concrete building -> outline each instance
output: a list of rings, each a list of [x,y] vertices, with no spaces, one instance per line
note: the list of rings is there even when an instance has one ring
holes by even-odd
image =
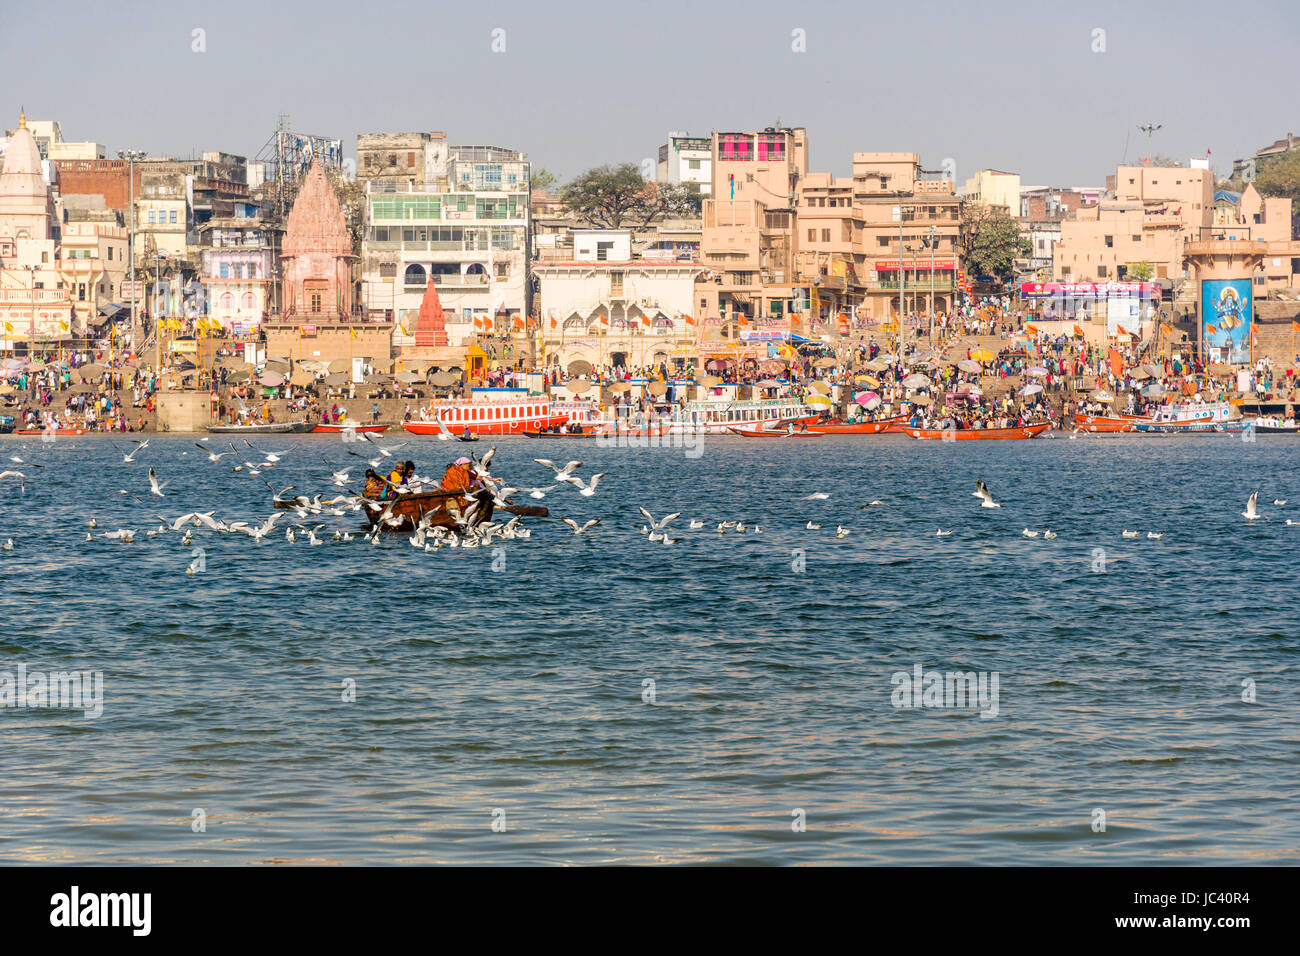
[[[965,182],[964,198],[967,203],[980,203],[1004,208],[1010,216],[1019,217],[1021,208],[1021,183],[1019,174],[990,169],[984,169],[979,171]]]
[[[450,345],[459,346],[492,329],[511,333],[530,313],[530,164],[521,152],[490,146],[447,146],[443,140],[431,138],[423,155],[427,160],[418,174],[395,176],[385,151],[371,168],[377,172],[366,184],[367,225],[362,245],[362,298],[367,310],[382,313],[399,327],[398,347],[414,347],[414,324],[430,279],[436,284]]]
[[[854,202],[862,216],[861,248],[864,291],[858,314],[878,322],[897,318],[901,291],[904,316],[946,312],[953,309],[961,265],[959,240],[962,228],[962,200],[955,195],[952,181],[924,177],[918,153],[855,153],[853,162]]]
[[[537,345],[546,363],[566,366],[575,359],[630,368],[669,362],[693,353],[696,329],[692,313],[696,279],[705,271],[695,262],[644,261],[633,257],[631,230],[574,230],[573,261],[540,263],[534,269],[539,285],[541,324]]]
[[[111,220],[71,220],[62,224],[60,254],[56,267],[63,288],[67,290],[73,310],[74,329],[84,331],[103,325],[104,310],[116,301],[119,288],[126,275],[128,252],[128,231],[115,217]]]
[[[382,179],[414,185],[437,181],[446,178],[447,146],[444,132],[429,132],[387,133],[364,133],[357,136],[357,180],[363,184],[375,179]]]
[[[141,187],[135,196],[136,265],[146,266],[159,255],[171,259],[186,259],[189,245],[197,245],[189,196],[189,184],[185,174],[178,171],[154,171],[147,163],[141,177]]]
[[[669,132],[666,143],[659,146],[658,150],[656,179],[659,183],[672,185],[693,184],[698,186],[702,195],[706,197],[711,194],[712,182],[712,143],[710,137],[694,137],[682,132]]]
[[[235,334],[244,334],[257,329],[276,305],[274,269],[277,261],[278,234],[271,224],[257,216],[211,220],[200,227],[201,259],[200,280],[205,293],[207,317],[218,319],[226,330]]]

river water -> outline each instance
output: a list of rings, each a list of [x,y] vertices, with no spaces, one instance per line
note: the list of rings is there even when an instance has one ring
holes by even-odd
[[[271,514],[266,485],[324,492],[330,470],[352,464],[353,488],[365,466],[337,436],[270,436],[254,444],[287,455],[257,478],[208,461],[190,437],[154,436],[132,464],[104,437],[0,440],[0,465],[28,476],[0,482],[0,588],[0,861],[11,863],[228,863],[1269,864],[1300,862],[1300,609],[1300,442],[1289,436],[1062,436],[1023,442],[920,442],[893,436],[807,440],[705,439],[700,447],[606,448],[591,440],[502,439],[491,470],[518,485],[544,484],[551,473],[531,458],[583,459],[579,474],[607,473],[591,499],[564,485],[546,496],[552,519],[524,519],[532,539],[428,554],[393,534],[380,545],[329,540],[332,530],[358,531],[359,517],[317,519],[325,544],[287,543],[281,526],[260,545],[241,534],[145,532],[192,509],[250,522]],[[100,671],[103,710],[18,705],[4,679],[25,672]],[[416,438],[395,453],[434,475],[467,446]],[[657,516],[680,510],[671,547],[646,539],[638,504]],[[972,673],[985,695],[973,701],[944,694],[947,673]],[[135,543],[86,537],[92,516],[99,532],[137,529]],[[985,510],[970,492],[982,477],[1003,507]],[[603,520],[580,537],[554,519]],[[714,530],[723,519],[761,525],[762,533]],[[1249,523],[1240,513],[1258,488],[1262,519]],[[156,468],[165,498],[149,494],[148,467]]]

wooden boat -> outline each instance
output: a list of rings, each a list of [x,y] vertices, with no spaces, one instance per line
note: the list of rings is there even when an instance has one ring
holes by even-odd
[[[727,430],[739,436],[749,438],[804,438],[825,437],[827,433],[819,431],[797,431],[791,432],[783,430],[745,429],[731,427]]]
[[[455,436],[456,440],[462,442],[476,442],[480,439],[475,435],[471,433],[470,435],[463,435]]]
[[[1244,421],[1214,421],[1208,418],[1184,421],[1157,421],[1136,423],[1135,427],[1138,432],[1164,434],[1190,434],[1240,432],[1245,431],[1249,425]]]
[[[208,425],[206,429],[209,433],[220,434],[278,434],[311,432],[314,427],[312,423],[301,421],[258,424]]]
[[[1295,435],[1300,434],[1300,428],[1265,425],[1251,425],[1247,422],[1246,429],[1251,430],[1259,434],[1284,434]]]
[[[524,432],[525,437],[547,439],[587,439],[605,437],[614,433],[592,430],[585,430],[580,433],[568,433],[533,431]],[[617,433],[626,435],[643,434],[630,431]]]
[[[1099,433],[1124,433],[1136,431],[1135,425],[1140,422],[1149,422],[1153,419],[1137,416],[1118,416],[1114,417],[1082,414],[1075,412],[1073,416],[1077,428],[1084,431]]]
[[[84,428],[60,428],[51,430],[43,429],[25,429],[15,430],[12,434],[24,436],[38,436],[50,434],[57,436],[79,436],[87,434],[91,430]]]
[[[341,433],[347,431],[359,433],[385,433],[391,426],[387,424],[368,424],[340,422],[341,423],[322,423],[315,425],[312,429],[312,433]]]
[[[914,438],[924,440],[1010,440],[1034,438],[1050,427],[1050,421],[1030,425],[1004,428],[968,429],[929,429],[913,428],[899,429]]]
[[[15,419],[11,416],[0,416],[0,434],[9,434],[13,432],[16,424]]]
[[[810,426],[823,433],[839,435],[846,434],[877,434],[887,431],[892,424],[907,422],[907,416],[900,415],[889,418],[868,422],[850,422],[842,421],[820,422],[809,422]]]
[[[380,530],[386,532],[411,532],[428,515],[432,515],[429,527],[458,528],[462,526],[453,512],[464,514],[476,500],[480,504],[470,523],[469,528],[491,519],[494,511],[494,497],[488,489],[468,494],[451,491],[435,490],[400,495],[394,499],[367,502],[363,508],[372,529],[391,503],[393,517],[399,517],[403,520],[397,525],[384,524]],[[546,518],[550,511],[543,506],[511,505],[502,508],[511,514]]]

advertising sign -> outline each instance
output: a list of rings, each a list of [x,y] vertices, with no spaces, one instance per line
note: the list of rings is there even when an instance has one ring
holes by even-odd
[[[1201,290],[1203,337],[1207,349],[1219,349],[1226,353],[1224,357],[1228,364],[1248,363],[1250,359],[1250,342],[1253,313],[1251,284],[1249,279],[1203,280]]]

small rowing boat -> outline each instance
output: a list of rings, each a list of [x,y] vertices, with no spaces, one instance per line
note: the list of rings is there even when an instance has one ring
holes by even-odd
[[[1184,421],[1162,421],[1140,422],[1135,425],[1136,431],[1144,433],[1175,434],[1187,434],[1241,432],[1247,430],[1249,424],[1244,421],[1217,421],[1207,418]]]
[[[916,439],[952,441],[959,440],[1007,440],[1030,439],[1036,437],[1050,427],[1050,421],[1021,426],[1002,428],[960,429],[935,429],[909,428],[897,429]]]
[[[889,430],[891,425],[907,422],[907,416],[900,415],[889,418],[866,422],[854,422],[838,421],[810,423],[817,431],[833,435],[852,434],[878,434]]]
[[[452,529],[469,529],[489,520],[494,512],[494,497],[491,491],[485,490],[469,494],[439,489],[399,495],[393,499],[374,501],[367,500],[363,508],[372,529],[387,512],[386,520],[379,530],[386,532],[411,532],[428,516],[428,527],[440,527]],[[515,515],[538,517],[549,517],[549,510],[542,506],[520,505],[506,505],[501,509]],[[468,524],[463,523],[463,516],[477,500],[478,507]],[[397,524],[389,524],[387,518],[401,518]]]
[[[604,431],[586,430],[580,433],[566,433],[546,431],[530,431],[523,432],[526,437],[544,439],[588,439],[601,437],[610,434]],[[637,433],[629,431],[618,433],[628,435]]]
[[[819,431],[794,431],[751,429],[744,429],[729,427],[728,431],[739,436],[749,438],[806,438],[825,437],[827,433]]]
[[[322,423],[315,425],[312,429],[312,433],[341,433],[349,431],[357,433],[385,433],[391,426],[387,424],[374,424],[350,423],[345,421],[337,423]]]
[[[211,433],[218,434],[278,434],[311,432],[314,428],[313,423],[302,421],[256,424],[214,425],[207,426],[206,430]]]
[[[90,430],[86,428],[61,428],[57,429],[23,429],[15,430],[12,434],[23,436],[36,436],[47,435],[62,436],[79,436],[87,434]]]

